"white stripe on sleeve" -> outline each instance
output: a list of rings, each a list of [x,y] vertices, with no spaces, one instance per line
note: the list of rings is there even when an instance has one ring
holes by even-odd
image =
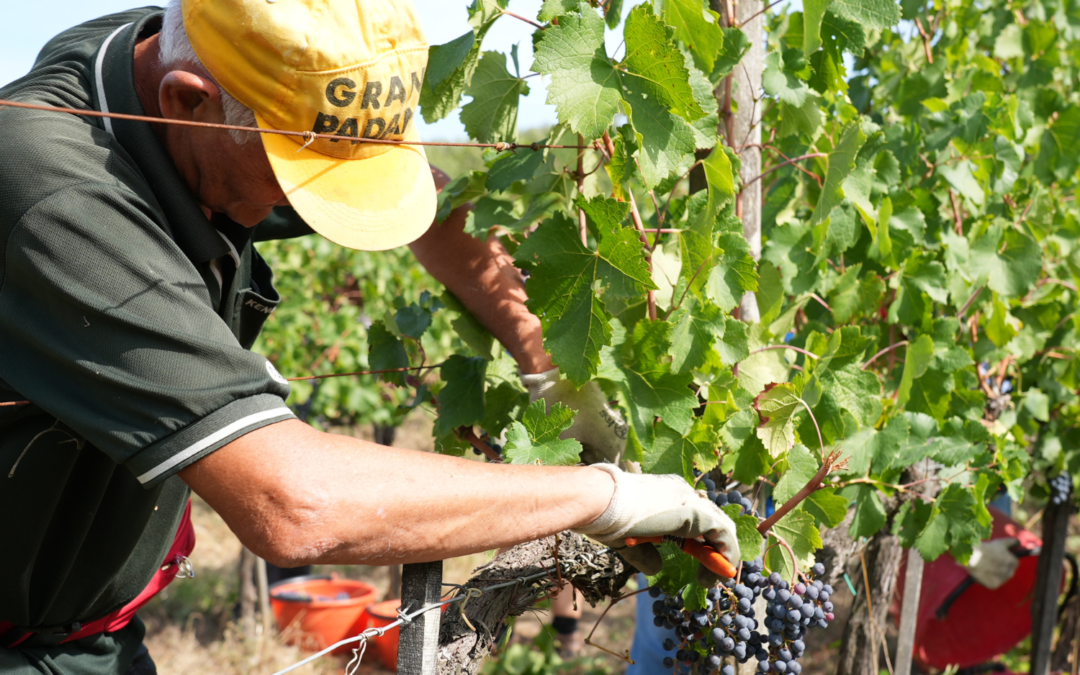
[[[139,482],[144,484],[221,440],[251,425],[276,417],[286,416],[293,417],[292,411],[287,407],[281,407],[247,416],[230,424],[197,442],[148,471],[138,477]]]
[[[119,27],[108,36],[101,46],[95,64],[95,77],[100,105],[100,111],[104,113],[109,113],[109,108],[106,100],[103,79],[103,63],[106,52],[111,42],[116,36],[120,32],[132,24],[128,23]],[[108,117],[103,117],[104,129],[109,133],[113,135],[112,120]]]

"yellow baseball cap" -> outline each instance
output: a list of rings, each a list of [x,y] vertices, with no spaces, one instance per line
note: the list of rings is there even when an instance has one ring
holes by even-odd
[[[427,62],[428,46],[411,0],[182,0],[184,26],[194,50],[216,81],[232,96],[254,111],[259,128],[324,133],[355,137],[418,141],[417,108]],[[260,133],[272,169],[292,206],[313,229],[332,241],[357,250],[384,250],[408,244],[423,234],[432,223],[436,208],[436,191],[423,147],[317,139],[306,146],[302,137]]]

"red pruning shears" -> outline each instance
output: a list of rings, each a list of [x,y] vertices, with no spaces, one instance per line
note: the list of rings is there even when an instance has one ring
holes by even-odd
[[[690,555],[696,559],[712,572],[724,578],[735,578],[737,573],[735,566],[713,545],[690,538],[686,538],[668,535],[663,537],[627,537],[623,542],[630,547],[645,543],[658,544],[665,541],[677,544],[682,551]]]

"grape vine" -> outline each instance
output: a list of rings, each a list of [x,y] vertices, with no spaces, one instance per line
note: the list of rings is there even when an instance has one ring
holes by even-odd
[[[462,173],[440,194],[439,219],[471,202],[466,231],[479,238],[499,237],[526,275],[529,307],[542,320],[545,346],[565,377],[580,385],[595,379],[629,422],[627,457],[646,471],[748,486],[714,497],[735,520],[745,560],[741,585],[707,590],[696,585],[693,561],[665,544],[665,569],[650,581],[669,597],[657,617],[681,625],[744,629],[748,619],[770,629],[794,615],[805,629],[800,601],[825,612],[828,590],[798,576],[813,574],[822,531],[850,518],[849,536],[866,538],[887,528],[929,560],[948,552],[963,562],[992,528],[986,501],[1001,489],[1017,500],[1031,494],[1056,499],[1072,498],[1063,481],[1080,477],[1080,362],[1077,358],[1080,219],[1074,196],[1080,158],[1080,98],[1072,86],[1080,69],[1080,13],[1069,3],[941,0],[805,0],[802,12],[771,5],[764,14],[767,42],[761,90],[753,96],[762,142],[732,137],[731,76],[751,45],[724,2],[660,0],[623,10],[621,1],[546,0],[535,21],[533,73],[521,74],[517,55],[482,50],[484,39],[499,20],[516,21],[503,0],[475,0],[468,8],[472,31],[432,50],[420,104],[429,123],[458,108],[467,132],[478,142],[517,142],[518,103],[531,75],[543,76],[560,122],[545,133],[547,143],[588,146],[589,150],[484,151],[483,168]],[[358,367],[398,368],[439,361],[438,378],[383,374],[391,404],[436,411],[437,446],[443,453],[466,454],[470,438],[503,439],[503,460],[573,465],[578,451],[557,436],[572,424],[573,411],[530,407],[509,358],[452,297],[426,297],[365,314],[371,322],[352,357]],[[761,257],[743,236],[742,195],[755,182],[763,188]],[[785,623],[782,645],[764,647],[770,669],[798,674],[795,644]],[[716,614],[760,595],[769,598],[770,616]],[[762,173],[741,182],[741,156],[752,146],[763,155]],[[694,654],[739,655],[724,636]],[[739,305],[749,293],[761,318],[745,322]],[[781,514],[758,529],[767,496]],[[940,489],[934,495],[913,488],[932,473]],[[621,32],[620,48],[609,53],[604,35]],[[896,513],[886,506],[897,493],[911,496]],[[272,326],[264,348],[273,355],[279,335]],[[760,652],[749,639],[741,640],[748,658]]]

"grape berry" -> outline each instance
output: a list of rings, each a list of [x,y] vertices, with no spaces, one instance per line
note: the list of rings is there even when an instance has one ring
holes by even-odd
[[[691,665],[697,675],[709,675],[718,671],[723,675],[735,675],[735,668],[730,664],[721,667],[724,657],[732,657],[741,664],[756,658],[758,672],[800,675],[803,666],[798,662],[805,650],[804,638],[809,627],[825,628],[833,620],[832,587],[814,578],[824,576],[825,568],[821,563],[814,564],[807,582],[791,585],[774,572],[765,577],[762,560],[743,561],[740,581],[728,580],[721,585],[708,590],[704,608],[692,611],[687,610],[681,597],[662,597],[659,587],[649,588],[649,595],[654,598],[652,609],[656,626],[675,630],[678,641],[668,638],[663,644],[664,649],[675,654],[664,658],[665,668],[673,668],[678,664]],[[761,596],[767,601],[765,616],[757,618],[752,604]]]
[[[1069,474],[1064,472],[1050,480],[1050,500],[1053,505],[1060,505],[1066,503],[1070,498],[1072,491],[1072,482]]]
[[[733,489],[726,492],[718,491],[713,480],[706,478],[701,478],[699,484],[699,488],[705,488],[708,498],[712,501],[719,507],[723,507],[731,504],[740,506],[742,510],[740,515],[751,515],[758,517],[757,511],[753,509],[753,505],[751,501],[737,490]]]

